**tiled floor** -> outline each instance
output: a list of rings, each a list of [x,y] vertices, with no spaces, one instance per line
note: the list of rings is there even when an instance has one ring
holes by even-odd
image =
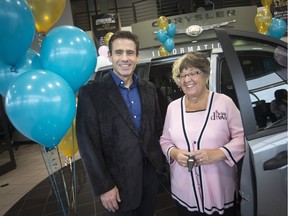
[[[69,163],[66,157],[61,155],[55,150],[46,153],[43,147],[37,144],[25,144],[20,146],[14,152],[17,168],[0,177],[0,215],[11,216],[53,216],[70,215],[74,216],[78,215],[85,216],[95,215],[104,216],[104,211],[98,199],[94,199],[91,195],[88,183],[82,166],[82,162],[78,154],[75,155],[75,163],[70,164],[73,166],[65,166],[65,162]],[[159,191],[156,211],[154,216],[177,216],[174,204],[168,192],[169,189],[168,182],[161,182],[162,187]],[[51,161],[55,158],[55,163],[49,163],[46,161]],[[48,170],[51,175],[48,176]],[[75,206],[74,208],[69,206]]]

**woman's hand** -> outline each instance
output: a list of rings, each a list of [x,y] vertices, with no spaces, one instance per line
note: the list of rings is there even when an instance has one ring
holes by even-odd
[[[191,152],[190,152],[176,148],[172,148],[174,149],[171,149],[170,154],[171,159],[176,160],[179,165],[182,166],[187,167],[187,160],[189,155],[191,155]]]
[[[202,150],[197,150],[193,152],[192,156],[194,156],[195,161],[198,166],[202,165],[211,164],[215,163],[219,161],[227,159],[223,151],[219,149],[200,149]]]

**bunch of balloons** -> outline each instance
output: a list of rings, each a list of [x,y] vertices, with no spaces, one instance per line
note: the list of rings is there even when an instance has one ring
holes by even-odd
[[[0,94],[5,100],[5,109],[10,120],[17,130],[30,139],[48,148],[52,148],[68,140],[75,135],[71,128],[76,127],[74,122],[77,104],[75,95],[81,86],[88,82],[95,69],[97,62],[97,56],[95,44],[87,33],[77,27],[71,26],[59,26],[51,30],[50,29],[62,14],[65,6],[66,0],[12,0],[8,1],[0,1],[0,21],[1,25],[0,32]],[[45,35],[39,53],[29,48],[34,40],[35,30]],[[77,146],[76,139],[74,138],[74,148],[65,153],[70,156],[77,151]]]
[[[157,36],[156,34],[157,39],[161,42],[162,45],[159,48],[159,52],[160,56],[168,56],[171,51],[173,50],[175,45],[174,38],[173,38],[176,33],[176,27],[174,23],[169,23],[169,22],[168,18],[164,16],[160,16],[157,21],[157,23],[160,29],[157,32]]]
[[[277,39],[279,39],[283,36],[285,35],[287,29],[287,25],[285,21],[281,19],[274,17],[270,11],[271,3],[272,5],[273,0],[261,0],[261,2],[264,7],[264,9],[258,11],[255,17],[255,23],[259,33],[263,34],[268,35]]]

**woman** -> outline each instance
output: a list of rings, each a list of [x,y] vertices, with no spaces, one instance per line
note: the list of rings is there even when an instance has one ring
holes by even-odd
[[[160,139],[161,147],[169,162],[170,166],[171,187],[172,195],[176,202],[179,216],[194,215],[235,215],[234,198],[237,186],[237,168],[236,163],[244,156],[244,134],[239,110],[228,96],[210,91],[207,88],[210,72],[210,64],[206,57],[202,53],[196,52],[192,52],[184,55],[173,64],[172,72],[175,83],[181,88],[185,95],[169,104],[166,115],[163,133]],[[194,167],[190,171],[187,166],[187,160],[190,155],[195,162]]]

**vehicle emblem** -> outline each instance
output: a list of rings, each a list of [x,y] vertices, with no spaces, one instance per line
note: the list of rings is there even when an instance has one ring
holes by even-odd
[[[233,21],[228,21],[220,23],[213,24],[209,25],[202,26],[196,25],[192,25],[188,27],[185,29],[178,29],[176,30],[176,34],[185,34],[189,36],[195,37],[200,35],[203,31],[213,29],[217,27],[223,26],[227,25],[231,23],[235,23],[237,21],[235,20],[231,20]],[[157,33],[157,30],[156,32],[153,33]]]
[[[230,24],[230,23],[234,23],[237,21],[235,20],[231,20],[233,21],[228,21],[220,23],[213,24],[209,25],[202,26],[196,25],[192,25],[185,29],[182,29],[176,30],[176,34],[182,34],[184,33],[189,36],[196,37],[194,36],[199,36],[203,31],[213,29],[217,27],[218,27]]]

